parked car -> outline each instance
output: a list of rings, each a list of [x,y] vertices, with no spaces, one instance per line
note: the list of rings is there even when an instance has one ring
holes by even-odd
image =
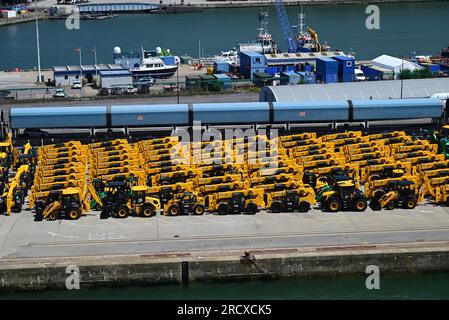
[[[46,131],[36,128],[28,128],[23,131],[23,136],[27,138],[47,138],[49,135],[50,134]]]
[[[130,86],[126,88],[125,93],[129,95],[131,95],[137,93],[137,89],[135,87],[131,86]]]
[[[65,98],[66,96],[64,91],[65,90],[61,88],[57,88],[56,91],[53,96],[55,98]]]
[[[75,80],[73,83],[71,88],[74,89],[80,89],[82,88],[82,84],[80,80]]]
[[[108,89],[106,88],[102,88],[98,90],[98,96],[108,96],[110,93]]]
[[[111,89],[111,94],[114,95],[123,95],[125,91],[123,88],[120,87],[116,87]]]
[[[140,78],[137,82],[136,84],[138,85],[142,85],[147,86],[149,87],[154,85],[156,82],[157,81],[153,78],[151,77],[147,77],[145,78]]]

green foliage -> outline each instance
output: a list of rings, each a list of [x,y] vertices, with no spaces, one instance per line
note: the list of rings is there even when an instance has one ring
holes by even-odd
[[[425,69],[421,69],[412,71],[408,69],[403,70],[400,74],[399,77],[401,79],[417,79],[428,78],[432,78],[432,73],[429,69],[423,68]]]

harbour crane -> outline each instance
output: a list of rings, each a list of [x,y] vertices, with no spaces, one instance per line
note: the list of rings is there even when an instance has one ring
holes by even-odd
[[[275,0],[276,10],[280,21],[281,27],[284,37],[287,42],[288,46],[288,51],[293,53],[298,52],[302,49],[302,43],[295,37],[287,15],[283,0]]]

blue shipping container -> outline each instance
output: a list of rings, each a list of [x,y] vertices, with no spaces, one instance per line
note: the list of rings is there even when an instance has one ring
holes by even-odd
[[[338,67],[339,63],[336,60],[325,57],[321,57],[323,58],[317,58],[316,61],[316,68],[317,72],[320,72],[324,74],[337,74],[338,72]]]
[[[218,81],[222,83],[223,89],[229,89],[231,87],[232,81],[231,77],[227,76],[229,75],[221,74],[214,74],[214,76]]]
[[[214,62],[214,71],[218,73],[226,73],[230,71],[230,64],[226,61],[220,60],[218,60]]]

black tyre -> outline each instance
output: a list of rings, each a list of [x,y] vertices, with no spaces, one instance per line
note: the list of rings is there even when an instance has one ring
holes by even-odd
[[[176,216],[180,215],[180,207],[178,205],[174,204],[175,205],[171,205],[168,210],[167,214],[171,216]]]
[[[246,214],[253,215],[257,213],[257,205],[253,203],[249,203],[246,207],[245,210]]]
[[[53,212],[48,215],[48,220],[54,221],[58,218],[58,214],[55,212]]]
[[[367,202],[365,198],[356,198],[353,203],[353,209],[358,212],[362,212],[366,210],[367,206]]]
[[[298,206],[298,211],[304,213],[308,212],[310,209],[311,208],[310,203],[309,203],[305,201],[301,201]]]
[[[327,211],[332,212],[337,212],[341,210],[341,208],[342,204],[340,199],[335,197],[330,197],[326,202],[326,207]]]
[[[382,209],[381,205],[379,201],[380,200],[374,197],[375,198],[371,199],[370,204],[369,203],[370,208],[374,211],[380,211]]]
[[[81,213],[80,209],[76,208],[72,208],[74,209],[69,210],[67,217],[71,220],[76,220],[80,218],[81,214]]]
[[[217,209],[217,213],[220,215],[227,215],[229,212],[229,207],[226,203],[223,203],[219,204],[219,205]]]
[[[417,203],[416,199],[413,197],[409,197],[411,198],[408,198],[404,201],[403,206],[404,209],[414,209],[416,207]]]
[[[387,210],[393,210],[395,207],[395,201],[390,201],[390,203],[389,201],[385,207]]]
[[[203,215],[205,211],[205,206],[200,204],[196,205],[193,209],[194,216],[195,215]]]
[[[15,213],[20,213],[22,210],[22,204],[20,203],[21,204],[17,204],[11,208],[12,212]]]
[[[270,208],[273,213],[279,213],[283,211],[283,204],[279,201],[274,201],[271,206]]]
[[[121,219],[128,217],[130,213],[130,211],[128,207],[123,205],[118,208],[115,214],[115,217]]]
[[[146,204],[147,205],[143,205],[140,212],[140,216],[143,217],[153,217],[155,215],[155,211],[153,207],[153,206]]]

